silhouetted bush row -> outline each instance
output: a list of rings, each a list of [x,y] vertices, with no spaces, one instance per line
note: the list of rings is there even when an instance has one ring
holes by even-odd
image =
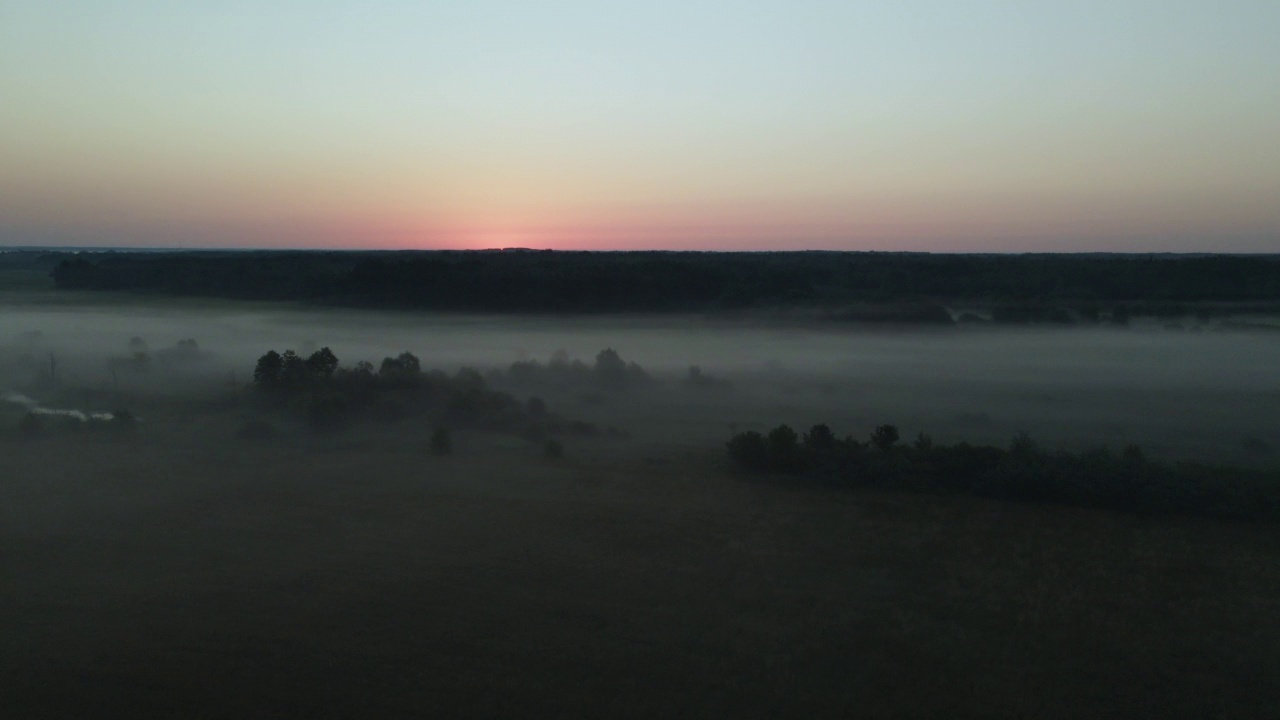
[[[1148,458],[1133,444],[1119,453],[1102,447],[1077,453],[1046,451],[1025,435],[1016,436],[1008,448],[961,443],[949,446],[937,444],[922,433],[912,444],[900,444],[897,427],[883,424],[863,443],[849,436],[840,441],[826,425],[816,425],[802,436],[784,424],[767,433],[745,432],[734,435],[727,444],[729,458],[741,469],[796,475],[830,485],[955,492],[1012,500],[1109,508],[1145,514],[1186,514],[1238,519],[1274,519],[1280,512],[1280,476],[1262,471],[1189,462],[1167,463]]]

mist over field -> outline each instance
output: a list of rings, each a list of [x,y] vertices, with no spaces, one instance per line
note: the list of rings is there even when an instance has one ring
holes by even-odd
[[[464,367],[503,374],[514,362],[548,362],[558,351],[589,364],[607,347],[655,375],[657,391],[583,400],[581,388],[521,387],[519,382],[499,380],[497,384],[520,395],[550,393],[582,415],[634,427],[638,435],[697,444],[725,435],[730,424],[747,429],[784,421],[800,427],[822,422],[860,434],[885,421],[947,439],[1000,444],[1021,431],[1060,447],[1137,443],[1164,457],[1260,459],[1245,449],[1250,438],[1279,445],[1280,411],[1280,346],[1273,332],[1233,331],[1209,322],[1169,329],[1156,321],[1123,328],[1020,329],[973,327],[883,329],[864,325],[799,324],[765,320],[724,321],[698,316],[613,316],[599,317],[467,315],[297,308],[188,300],[171,309],[136,302],[119,307],[98,303],[14,308],[0,317],[0,378],[6,389],[26,387],[54,355],[63,382],[109,393],[116,403],[144,402],[182,391],[238,391],[251,382],[254,361],[266,351],[293,349],[305,356],[327,346],[346,367],[408,351],[419,357],[424,367],[453,373]],[[136,337],[155,355],[145,374],[120,366]],[[692,392],[682,384],[692,365],[727,387]],[[196,340],[199,356],[179,361],[165,358],[182,340]]]
[[[959,705],[1002,717],[1250,715],[1280,698],[1273,609],[1280,587],[1274,529],[1280,500],[1280,340],[1267,313],[1186,312],[1114,323],[1002,324],[972,317],[990,311],[970,302],[944,308],[965,323],[883,323],[778,311],[554,314],[456,313],[51,289],[40,276],[14,275],[0,297],[0,600],[9,622],[0,649],[0,694],[26,717],[107,716],[259,717],[458,716],[935,716]]]

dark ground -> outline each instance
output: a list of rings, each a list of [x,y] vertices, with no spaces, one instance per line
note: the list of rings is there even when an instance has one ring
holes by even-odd
[[[355,433],[336,440],[230,441],[233,427],[216,418],[149,431],[129,440],[9,437],[0,448],[0,615],[0,701],[5,717],[366,717],[493,716],[1264,717],[1280,703],[1280,544],[1274,527],[1179,519],[1145,519],[1104,512],[931,496],[825,492],[733,477],[717,453],[667,445],[580,445],[562,463],[547,462],[518,440],[462,434],[454,457],[432,458],[413,434]]]

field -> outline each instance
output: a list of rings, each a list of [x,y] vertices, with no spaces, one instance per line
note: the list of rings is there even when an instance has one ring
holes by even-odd
[[[709,322],[700,318],[510,318],[300,310],[291,306],[188,301],[177,307],[70,293],[55,302],[11,302],[0,317],[3,383],[53,408],[124,409],[141,418],[133,432],[92,432],[59,426],[32,436],[18,431],[23,409],[0,404],[0,608],[6,620],[0,647],[0,701],[9,717],[838,716],[904,717],[1258,717],[1280,703],[1280,536],[1273,526],[868,490],[832,490],[732,472],[722,445],[732,429],[821,422],[858,436],[885,420],[948,438],[1001,443],[1022,429],[1053,446],[1138,442],[1158,457],[1204,457],[1274,468],[1277,348],[1272,334],[1137,327],[1121,331],[868,331]],[[412,350],[432,369],[473,365],[521,400],[535,393],[563,416],[625,431],[618,436],[565,436],[562,460],[512,433],[456,426],[450,456],[429,452],[433,417],[357,422],[338,431],[314,432],[288,415],[263,411],[249,385],[254,359],[268,349],[331,347],[344,363]],[[523,386],[499,372],[516,359],[545,359],[557,348],[588,362],[606,346],[641,364],[658,382],[647,390],[613,393],[563,385]],[[137,335],[154,355],[191,336],[207,355],[191,365],[156,362],[145,374],[106,371]],[[696,389],[680,381],[691,364],[733,385]],[[274,437],[244,437],[245,424],[264,416],[274,425]],[[44,377],[49,354],[57,360],[56,382]]]

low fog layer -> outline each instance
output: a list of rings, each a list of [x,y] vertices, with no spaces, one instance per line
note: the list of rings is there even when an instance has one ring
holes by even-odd
[[[420,358],[424,369],[476,368],[519,397],[538,394],[581,417],[626,427],[639,438],[699,444],[724,437],[731,429],[762,428],[786,421],[802,428],[821,421],[860,435],[881,422],[893,422],[912,435],[921,429],[943,439],[1002,443],[1017,432],[1028,432],[1050,446],[1139,443],[1156,454],[1259,460],[1241,449],[1280,446],[1280,375],[1280,334],[1260,331],[1172,330],[1156,324],[1123,328],[1007,330],[987,327],[893,330],[827,324],[797,328],[686,317],[509,317],[292,309],[225,302],[183,302],[181,307],[80,305],[14,307],[0,315],[0,391],[29,394],[33,407],[50,405],[32,379],[54,371],[64,385],[111,390],[116,402],[168,393],[219,393],[248,385],[256,359],[267,351],[292,349],[303,355],[328,346],[346,367],[408,351]],[[546,363],[555,354],[589,363],[606,347],[655,376],[658,390],[599,398],[566,389],[526,387],[503,374],[516,361]],[[688,384],[691,365],[712,383]],[[66,408],[78,412],[110,412],[114,407]]]

